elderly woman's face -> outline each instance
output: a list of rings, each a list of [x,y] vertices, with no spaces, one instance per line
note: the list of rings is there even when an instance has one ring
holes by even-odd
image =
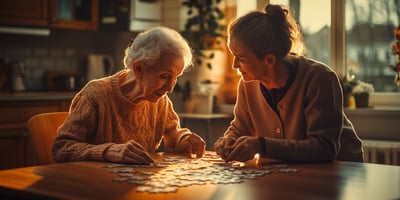
[[[168,93],[172,92],[175,85],[179,76],[182,75],[184,67],[184,61],[182,57],[183,56],[179,56],[168,54],[161,56],[159,60],[152,66],[147,66],[142,75],[141,79],[141,83],[144,97],[148,100],[152,102],[156,102],[160,98]]]

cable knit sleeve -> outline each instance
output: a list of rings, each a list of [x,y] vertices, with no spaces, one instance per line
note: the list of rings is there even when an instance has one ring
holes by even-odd
[[[70,113],[64,124],[58,129],[58,134],[53,143],[52,153],[53,157],[56,162],[65,162],[85,160],[93,160],[104,161],[103,153],[112,143],[95,144],[96,139],[93,138],[100,136],[94,135],[96,133],[98,110],[90,96],[88,91],[84,90],[75,96],[71,104]]]

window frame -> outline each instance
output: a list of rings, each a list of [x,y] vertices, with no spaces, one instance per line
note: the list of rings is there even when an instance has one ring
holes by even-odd
[[[346,73],[346,54],[345,15],[345,0],[331,0],[331,14],[332,12],[331,21],[330,46],[330,55],[329,64],[337,73],[342,74]],[[371,94],[370,103],[372,105],[375,107],[400,107],[400,92],[375,92]]]
[[[328,64],[336,73],[341,74],[345,74],[346,70],[346,40],[345,17],[345,0],[331,0],[331,12],[330,47],[330,55]],[[377,107],[400,107],[400,92],[375,92],[371,94],[370,103],[372,105],[376,108]],[[262,8],[271,1],[268,0],[258,0],[258,9],[264,9]],[[394,74],[393,77],[394,80]]]

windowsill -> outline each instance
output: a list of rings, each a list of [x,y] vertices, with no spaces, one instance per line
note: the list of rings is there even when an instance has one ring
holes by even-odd
[[[351,120],[360,138],[370,140],[398,141],[400,141],[400,136],[398,133],[398,121],[400,118],[400,106],[375,106],[368,108],[354,108],[356,109],[345,108],[344,111],[349,119]]]
[[[378,111],[387,112],[400,112],[400,107],[390,106],[370,106],[372,107],[364,108],[344,108],[345,112],[372,112],[370,111],[376,112],[374,111],[380,112]]]
[[[369,103],[371,106],[372,104],[374,108],[379,108],[400,109],[400,93],[388,93],[378,92],[376,93],[372,93],[370,97]]]
[[[367,124],[363,120],[361,124],[364,126],[368,126],[372,125],[379,126],[383,125],[376,122],[379,122],[375,120],[382,120],[397,121],[400,117],[400,107],[371,107],[369,108],[344,108],[344,111],[349,118],[354,120],[355,118],[360,119],[371,119],[371,124]],[[390,128],[393,126],[389,126],[385,128]]]

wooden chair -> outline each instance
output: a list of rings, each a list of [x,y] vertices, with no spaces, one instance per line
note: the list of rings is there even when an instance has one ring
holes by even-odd
[[[52,112],[46,113],[38,114],[30,118],[27,125],[30,136],[32,142],[34,153],[35,163],[38,165],[50,164],[55,163],[52,156],[51,150],[54,138],[56,137],[58,128],[63,124],[69,113],[67,112]]]

